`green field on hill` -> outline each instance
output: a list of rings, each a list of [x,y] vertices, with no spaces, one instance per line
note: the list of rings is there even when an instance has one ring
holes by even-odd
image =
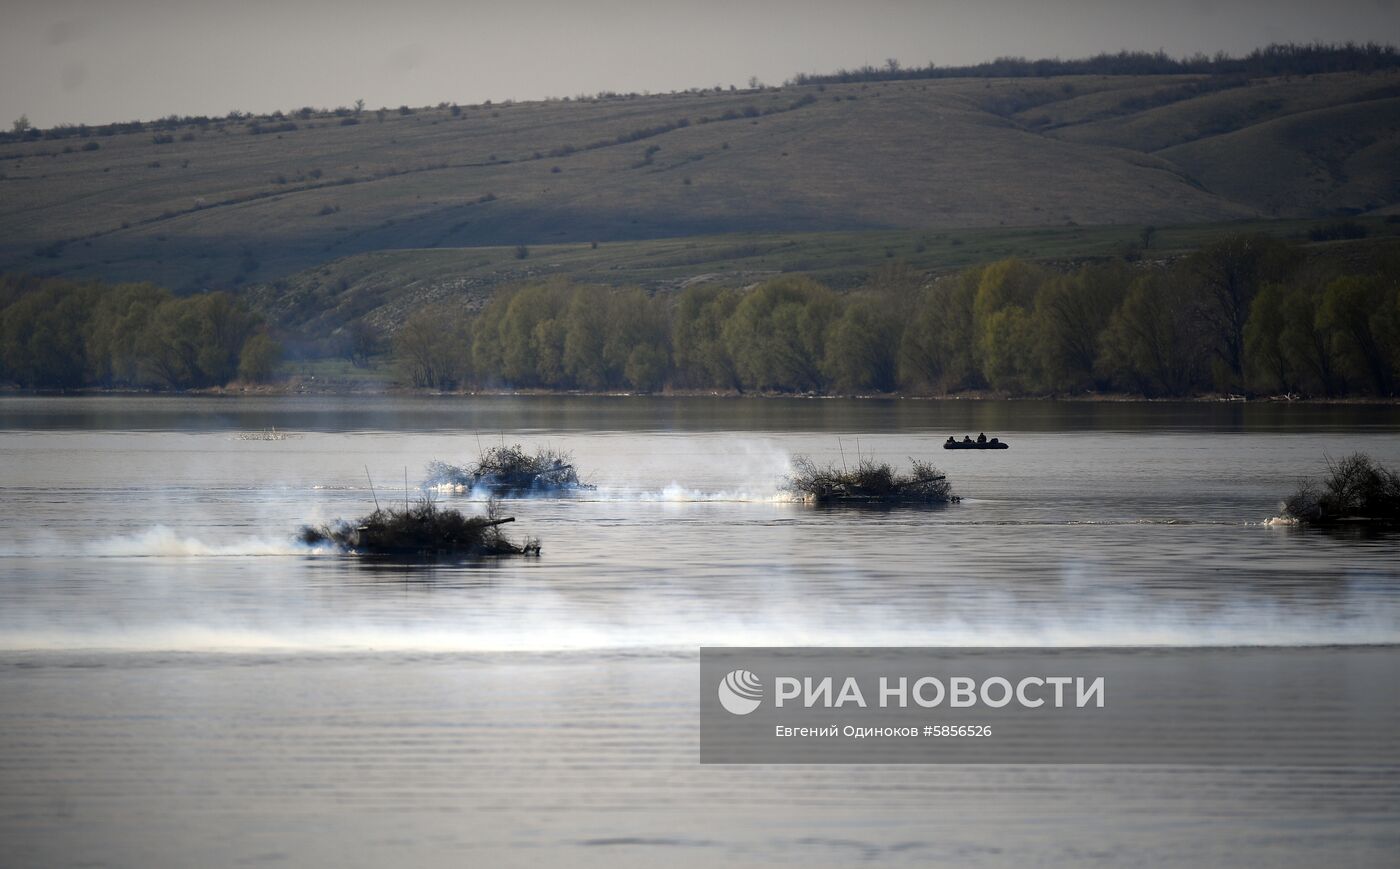
[[[1400,71],[1223,80],[1199,75],[913,80],[827,84],[387,110],[289,111],[274,116],[166,121],[0,143],[0,270],[155,282],[183,291],[265,284],[325,264],[375,251],[505,248],[567,249],[599,243],[602,258],[625,252],[619,242],[706,236],[701,249],[809,233],[858,233],[860,251],[817,252],[803,245],[788,258],[840,270],[844,260],[903,245],[905,258],[937,259],[940,245],[967,230],[1044,226],[1049,249],[1086,227],[1126,226],[1125,240],[1147,224],[1163,227],[1248,220],[1390,214],[1400,202]],[[1010,229],[988,244],[1007,249],[1021,230]],[[984,258],[967,238],[964,262]],[[659,258],[686,258],[660,241]],[[707,262],[755,258],[701,254]]]

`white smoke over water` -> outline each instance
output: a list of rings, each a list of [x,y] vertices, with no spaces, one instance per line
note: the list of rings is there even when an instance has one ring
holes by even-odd
[[[511,499],[568,499],[576,501],[663,503],[709,502],[780,503],[796,500],[781,486],[791,470],[791,454],[771,441],[747,439],[725,443],[723,452],[711,455],[714,463],[704,476],[722,475],[711,482],[673,480],[661,488],[640,484],[640,480],[664,479],[674,472],[672,453],[713,450],[713,443],[678,437],[670,439],[668,450],[660,454],[634,457],[624,471],[617,469],[605,479],[590,473],[586,461],[579,459],[582,479],[595,488],[564,491],[542,491],[515,496]],[[444,483],[429,488],[430,494],[470,502],[488,500],[491,493],[485,489]]]
[[[164,526],[155,526],[140,532],[80,544],[80,553],[86,556],[128,558],[136,557],[169,558],[212,557],[257,557],[307,555],[321,551],[295,541],[289,533],[285,538],[271,537],[251,537],[225,543],[211,543]]]
[[[886,606],[836,612],[750,604],[741,616],[643,594],[630,599],[624,611],[584,614],[564,611],[564,604],[546,589],[536,589],[452,620],[405,623],[362,619],[336,620],[334,624],[262,618],[242,624],[214,619],[157,622],[143,625],[28,625],[0,631],[0,651],[104,650],[138,652],[241,653],[253,652],[598,653],[643,654],[690,653],[702,646],[900,646],[1050,648],[1137,647],[1307,647],[1400,644],[1400,614],[1386,610],[1347,616],[1256,605],[1219,608],[1206,614],[1194,607],[1136,607],[1130,611],[1059,615],[1038,613],[984,614],[928,620]]]

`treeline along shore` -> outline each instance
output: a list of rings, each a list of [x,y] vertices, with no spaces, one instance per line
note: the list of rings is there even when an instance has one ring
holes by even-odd
[[[499,292],[478,314],[429,309],[413,315],[393,337],[400,377],[405,383],[438,389],[497,387],[602,390],[704,389],[774,393],[943,395],[976,389],[1010,395],[1125,393],[1159,397],[1223,393],[1324,397],[1393,396],[1400,377],[1400,251],[1391,249],[1366,262],[1336,262],[1305,254],[1300,246],[1261,236],[1234,236],[1166,266],[1113,259],[1061,270],[1011,258],[931,281],[897,264],[875,271],[860,289],[840,294],[808,277],[780,277],[745,289],[695,285],[675,295],[551,282]]]
[[[1224,394],[1325,398],[1394,396],[1400,380],[1400,251],[1393,245],[1371,246],[1364,256],[1320,257],[1316,249],[1264,236],[1231,236],[1170,263],[1108,259],[1058,268],[1012,258],[933,278],[896,263],[874,270],[861,287],[840,293],[807,276],[782,276],[741,288],[703,283],[672,293],[553,280],[505,288],[476,311],[451,301],[415,310],[388,335],[361,319],[341,325],[336,338],[360,364],[385,363],[402,386],[439,390],[504,389],[611,391],[707,390],[747,393],[944,395],[972,391],[1013,396],[1129,394],[1152,398]],[[0,282],[0,379],[23,388],[123,387],[181,389],[278,379],[278,329],[234,296],[212,293],[178,297],[150,285],[106,285],[54,279],[7,278]]]
[[[190,389],[221,385],[236,380],[255,382],[271,380],[281,355],[280,345],[269,334],[262,317],[229,293],[216,292],[180,297],[149,283],[114,284],[0,275],[0,380],[27,388],[56,389],[119,387]]]

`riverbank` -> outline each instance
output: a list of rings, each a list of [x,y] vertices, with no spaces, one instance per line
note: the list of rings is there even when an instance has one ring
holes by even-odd
[[[92,387],[63,390],[39,390],[0,386],[0,395],[85,396],[101,395],[268,396],[411,396],[472,397],[480,396],[713,398],[748,399],[834,399],[989,402],[996,401],[1046,401],[1088,403],[1249,403],[1327,405],[1400,405],[1400,396],[1353,396],[1337,397],[1282,395],[1250,395],[1207,393],[1182,396],[1146,396],[1141,394],[1110,392],[1039,394],[1006,394],[983,389],[944,394],[899,392],[883,393],[808,393],[698,389],[667,389],[655,392],[568,390],[505,388],[442,390],[411,387],[385,381],[343,381],[293,378],[284,382],[257,384],[232,383],[228,385],[187,390],[162,390],[121,387]]]

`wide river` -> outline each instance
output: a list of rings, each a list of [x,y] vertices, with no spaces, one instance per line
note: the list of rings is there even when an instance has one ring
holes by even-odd
[[[1400,537],[1382,534],[1331,536],[1267,522],[1301,477],[1324,473],[1326,459],[1359,450],[1400,466],[1400,408],[1314,405],[512,397],[348,398],[10,397],[0,400],[0,864],[17,866],[416,865],[1106,865],[1387,865],[1400,850],[1400,771],[1393,767],[1277,768],[1126,766],[702,766],[698,761],[698,648],[703,645],[1168,646],[1348,646],[1400,644]],[[307,551],[293,541],[300,523],[355,517],[415,493],[429,459],[464,463],[500,442],[570,450],[593,491],[565,498],[505,501],[511,535],[539,537],[543,556],[481,563],[393,565]],[[828,510],[789,502],[778,486],[796,454],[835,464],[930,457],[965,499],[940,510]],[[942,451],[943,439],[983,431],[1011,442],[1007,452]],[[454,507],[484,509],[469,497],[444,496]],[[286,439],[240,438],[274,429]]]

